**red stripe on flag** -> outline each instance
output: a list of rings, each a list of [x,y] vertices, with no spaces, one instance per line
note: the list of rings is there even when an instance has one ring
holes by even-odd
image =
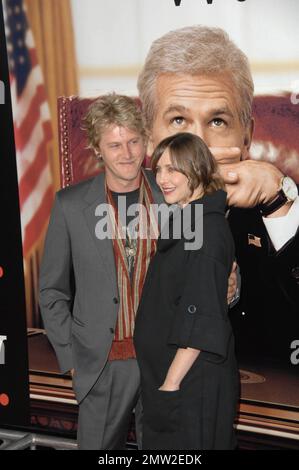
[[[45,94],[42,84],[37,87],[36,93],[33,98],[31,102],[27,113],[20,126],[15,128],[15,132],[17,136],[16,145],[18,150],[21,152],[28,142],[30,137],[31,133],[39,119],[41,119],[41,113],[40,109],[41,105],[45,102]]]
[[[38,59],[37,54],[35,49],[31,48],[29,50],[30,59],[31,63],[31,67],[34,68],[34,66],[38,65]]]
[[[49,216],[53,202],[54,196],[54,192],[52,186],[49,187],[44,196],[41,204],[29,223],[26,225],[23,245],[24,255],[29,252],[39,237],[42,231]]]
[[[47,149],[47,141],[42,141],[38,149],[34,160],[19,182],[19,194],[21,210],[23,205],[27,199],[30,195],[33,189],[37,183],[44,168],[48,165],[48,161],[45,157]]]
[[[43,127],[45,138],[45,139],[49,141],[53,138],[52,125],[50,121],[47,121],[43,123]]]

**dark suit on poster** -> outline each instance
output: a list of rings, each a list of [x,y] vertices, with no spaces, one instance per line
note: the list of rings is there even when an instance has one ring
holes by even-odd
[[[235,335],[237,356],[248,364],[261,364],[265,362],[269,364],[281,364],[283,368],[292,367],[291,360],[292,349],[290,344],[295,340],[299,340],[299,229],[292,239],[276,252],[272,245],[261,216],[257,208],[247,209],[232,208],[229,215],[229,220],[235,242],[237,260],[240,267],[242,282],[241,297],[239,303],[229,311]]]
[[[106,202],[104,179],[104,172],[94,178],[62,190],[57,193],[50,220],[41,268],[40,281],[40,306],[47,334],[55,350],[62,373],[74,369],[73,385],[77,401],[82,403],[96,383],[105,380],[107,358],[111,348],[119,309],[119,298],[112,240],[107,238],[100,241],[95,234],[95,226],[99,219],[95,215],[95,210],[98,205]],[[154,201],[159,203],[162,199],[151,172],[146,172],[151,186]],[[110,367],[115,367],[116,361],[111,361]],[[139,388],[139,376],[134,378]],[[106,410],[97,410],[97,416]],[[91,440],[95,432],[90,429]],[[130,386],[130,377],[126,381]]]

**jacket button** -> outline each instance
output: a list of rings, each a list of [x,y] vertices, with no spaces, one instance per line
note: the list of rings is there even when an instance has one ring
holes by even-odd
[[[115,297],[114,296],[113,301],[115,304],[118,304],[119,300]]]
[[[111,328],[109,329],[112,334],[114,334],[114,332],[115,332],[113,328]]]
[[[295,279],[298,284],[299,282],[299,267],[297,267],[299,266],[295,267],[291,270],[291,274],[294,279]]]
[[[189,305],[188,307],[188,311],[190,314],[194,314],[196,311],[197,310],[195,305]]]

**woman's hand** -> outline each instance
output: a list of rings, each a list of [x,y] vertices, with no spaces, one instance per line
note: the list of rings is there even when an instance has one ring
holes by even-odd
[[[162,386],[159,389],[159,391],[176,391],[180,389],[180,384],[176,385],[177,384],[170,384],[166,382],[164,382]]]
[[[165,379],[163,385],[158,389],[161,391],[176,391],[180,389],[180,385],[185,376],[188,372],[199,355],[201,351],[196,349],[187,347],[188,348],[178,348],[176,352],[175,356],[169,368]]]

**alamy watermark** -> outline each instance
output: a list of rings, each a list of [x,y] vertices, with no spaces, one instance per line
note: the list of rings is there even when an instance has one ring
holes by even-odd
[[[5,363],[5,343],[3,343],[7,340],[7,336],[0,335],[0,365],[4,365]]]
[[[157,239],[159,235],[161,239],[185,239],[184,250],[197,250],[201,248],[203,244],[203,208],[202,204],[188,205],[181,210],[178,205],[156,204],[150,204],[148,213],[143,204],[137,203],[126,206],[126,196],[118,196],[118,219],[116,220],[113,207],[107,203],[99,204],[96,208],[95,215],[100,218],[95,227],[95,235],[99,240],[120,238],[124,240],[129,232],[131,239]],[[122,222],[127,220],[127,216],[131,219],[127,226]]]
[[[3,104],[5,104],[5,87],[4,82],[0,80],[0,105]]]
[[[290,99],[292,104],[296,105],[299,104],[299,80],[296,80],[292,82],[291,87],[292,92],[291,95]]]
[[[291,344],[291,349],[295,349],[294,350],[292,353],[290,358],[292,365],[299,365],[299,340],[293,340]]]

